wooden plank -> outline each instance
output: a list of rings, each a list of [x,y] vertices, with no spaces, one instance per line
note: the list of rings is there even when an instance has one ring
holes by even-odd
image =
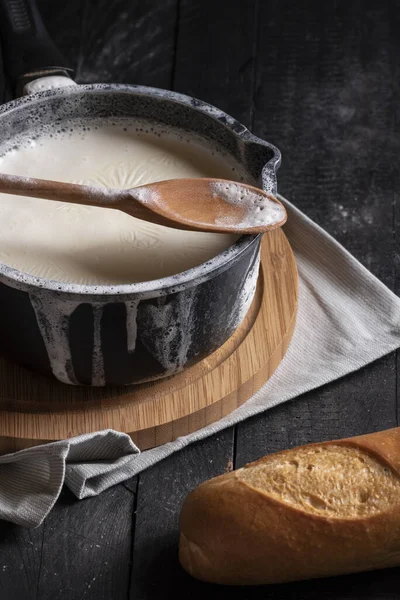
[[[132,515],[134,511],[135,494],[132,486],[125,486],[121,484],[110,489],[98,496],[87,500],[77,501],[69,491],[65,491],[44,524],[37,598],[41,600],[70,600],[74,598],[83,598],[87,600],[126,600],[129,581],[132,529]]]
[[[177,43],[173,85],[175,90],[201,99],[217,106],[248,126],[251,120],[251,110],[256,57],[255,50],[255,24],[257,16],[256,12],[258,5],[257,0],[242,0],[226,3],[207,0],[200,2],[192,2],[188,0],[181,0],[180,5],[179,33]]]
[[[178,563],[178,519],[183,500],[192,489],[205,480],[229,470],[233,463],[232,428],[222,433],[192,445],[140,474],[135,530],[134,548],[130,598],[136,600],[155,600],[175,597],[186,598],[187,586],[191,589],[197,589],[198,584],[183,572]]]
[[[0,521],[0,599],[25,600],[36,596],[40,567],[43,538],[43,530],[40,528],[36,530],[26,530],[4,521]],[[11,99],[11,91],[9,83],[6,79],[3,68],[0,44],[0,104]]]
[[[395,372],[392,354],[378,361],[358,372],[302,396],[294,400],[276,407],[265,413],[256,416],[238,425],[236,467],[240,467],[267,454],[308,443],[342,438],[396,426],[395,401]],[[384,383],[382,377],[382,371],[392,375]]]
[[[232,467],[234,439],[234,429],[230,428],[221,434],[190,447],[174,455],[140,475],[131,590],[131,600],[164,598],[173,596],[186,597],[200,592],[205,587],[187,576],[180,568],[177,561],[178,519],[181,504],[188,491],[199,483]],[[228,10],[226,5],[208,0],[198,3],[182,0],[180,5],[178,34],[173,84],[175,90],[201,98],[222,108],[246,124],[250,122],[250,103],[253,73],[254,45],[255,1],[230,3]],[[231,42],[233,30],[235,34],[235,43]]]
[[[166,88],[170,86],[174,52],[174,42],[177,13],[177,0],[165,0],[161,3],[150,0],[143,0],[139,2],[127,2],[127,0],[86,0],[85,17],[82,36],[82,59],[78,69],[78,80],[83,83],[104,82],[114,82],[131,83]]]
[[[62,66],[68,66],[76,71],[80,61],[81,45],[81,29],[83,21],[85,2],[72,1],[60,3],[53,0],[36,0],[44,23],[47,28],[52,39],[67,61],[68,65],[59,65]]]
[[[77,502],[69,492],[65,492],[44,524],[36,530],[26,530],[1,522],[0,527],[0,598],[19,600],[69,600],[75,598],[103,600],[126,599],[129,585],[133,518],[135,499],[135,479],[128,483],[117,486],[95,498]],[[80,2],[69,2],[62,5],[46,0],[39,0],[39,6],[50,33],[73,67],[79,66],[82,6]]]
[[[394,270],[395,284],[395,293],[400,297],[400,281],[399,252],[400,248],[399,243],[400,213],[400,171],[396,161],[392,161],[393,168],[390,176],[393,182],[392,185],[391,196],[394,209],[394,229],[393,227],[395,245],[392,264]],[[389,47],[392,49],[388,56],[388,60],[391,67],[392,81],[400,81],[400,65],[398,60],[399,42],[397,32],[395,28],[391,26],[388,42]],[[396,351],[397,414],[397,423],[400,424],[400,352]],[[398,102],[393,114],[393,139],[399,143],[400,137],[400,107]],[[388,17],[391,22],[395,22],[398,17],[398,10],[394,3],[389,3]],[[398,101],[399,92],[397,86],[395,96]]]
[[[254,125],[255,133],[277,144],[283,154],[283,165],[278,175],[280,191],[329,231],[393,290],[395,282],[392,258],[395,251],[392,207],[398,178],[393,167],[394,154],[398,154],[398,139],[393,136],[394,116],[399,114],[397,93],[393,93],[393,57],[398,55],[399,43],[394,24],[387,16],[388,3],[323,3],[312,1],[305,12],[302,6],[287,2],[261,4],[260,24],[263,28],[258,54],[257,87]],[[396,366],[393,354],[356,373],[238,425],[236,463],[238,467],[265,454],[309,442],[350,436],[395,426],[398,422],[396,411]],[[393,570],[269,588],[254,597],[335,599],[396,597],[399,585],[399,570]]]
[[[361,600],[397,600],[398,594],[399,569],[386,569],[384,570],[343,576],[317,580],[297,582],[286,584],[250,587],[246,586],[231,587],[223,586],[212,586],[198,582],[193,585],[184,579],[184,589],[188,596],[195,593],[210,594],[212,598],[235,600]],[[211,594],[215,589],[216,595]]]
[[[285,166],[279,174],[280,188],[288,197],[329,230],[390,287],[395,287],[392,259],[394,251],[392,206],[393,198],[393,179],[392,172],[393,148],[400,144],[392,139],[393,115],[398,114],[398,96],[391,91],[392,69],[386,48],[391,26],[385,15],[385,4],[372,6],[366,11],[344,9],[339,13],[336,6],[314,2],[307,13],[289,3],[279,4],[280,10],[275,12],[277,21],[268,20],[267,6],[262,4],[260,22],[266,24],[265,35],[260,37],[257,79],[259,83],[255,113],[256,134],[267,135],[282,148]],[[390,355],[372,366],[316,392],[310,394],[293,406],[282,407],[282,428],[277,436],[280,445],[358,434],[397,425],[394,355]],[[238,436],[238,465],[253,457],[253,448],[263,440],[266,423],[270,421],[268,413],[264,417],[239,425]],[[351,32],[356,11],[360,22],[356,32]],[[276,51],[277,41],[285,47],[285,54]],[[295,415],[298,421],[295,428],[290,427]],[[309,40],[304,51],[300,52],[305,40]],[[335,43],[343,35],[342,44]]]
[[[43,542],[43,532],[42,528],[34,530],[27,530],[6,522],[0,520],[0,598],[6,600],[10,599],[15,600],[24,600],[36,598],[41,560],[41,550]]]
[[[278,145],[283,155],[282,166],[278,173],[279,190],[331,233],[375,274],[393,289],[393,247],[392,195],[398,180],[395,158],[398,153],[399,140],[394,131],[394,121],[399,112],[397,91],[391,85],[400,68],[393,66],[400,48],[394,20],[388,19],[388,2],[323,3],[313,0],[306,6],[275,0],[270,3],[261,3],[260,26],[261,30],[257,64],[254,129],[256,134]]]
[[[11,94],[7,80],[4,72],[2,52],[1,45],[0,46],[0,104],[2,104],[6,102],[11,99]]]

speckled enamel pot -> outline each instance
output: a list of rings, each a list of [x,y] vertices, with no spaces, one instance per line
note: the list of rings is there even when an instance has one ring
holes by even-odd
[[[246,314],[254,295],[258,273],[260,236],[243,236],[230,248],[206,263],[177,275],[148,282],[116,286],[87,286],[68,284],[37,278],[0,264],[0,351],[17,362],[58,379],[64,383],[100,386],[114,384],[125,385],[163,377],[179,371],[210,354],[230,337]],[[197,137],[213,151],[235,161],[244,179],[276,194],[276,171],[280,163],[280,153],[275,147],[253,136],[245,127],[223,112],[198,100],[168,91],[131,85],[72,85],[33,94],[9,103],[0,108],[0,151],[8,148],[33,129],[40,127],[45,129],[57,128],[70,119],[97,119],[128,118]]]

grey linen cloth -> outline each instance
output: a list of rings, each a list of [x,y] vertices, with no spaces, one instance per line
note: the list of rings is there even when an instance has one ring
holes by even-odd
[[[136,474],[183,447],[258,413],[354,371],[400,347],[400,299],[378,280],[328,234],[282,197],[288,211],[288,220],[285,230],[296,256],[299,273],[299,304],[296,327],[289,349],[274,375],[248,402],[226,417],[208,427],[164,445],[141,453],[126,434],[110,430],[87,434],[63,441],[52,443],[0,457],[0,518],[28,527],[38,526],[49,512],[59,496],[64,482],[79,499],[92,496]]]

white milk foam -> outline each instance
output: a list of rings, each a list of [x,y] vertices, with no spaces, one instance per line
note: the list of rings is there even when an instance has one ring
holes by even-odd
[[[215,196],[221,197],[228,203],[242,207],[246,209],[243,219],[238,223],[234,221],[235,226],[247,227],[266,226],[271,226],[281,222],[285,219],[286,213],[284,207],[280,204],[251,189],[240,187],[237,183],[231,182],[213,182],[210,187]],[[231,224],[229,217],[222,217],[216,222],[222,226]]]
[[[23,272],[55,281],[93,285],[108,284],[113,285],[147,281],[179,273],[209,260],[234,243],[238,236],[229,234],[217,234],[180,231],[141,221],[113,209],[89,207],[51,201],[0,194],[0,261]],[[65,132],[60,134],[33,135],[0,157],[0,173],[125,189],[167,179],[192,177],[237,178],[230,162],[212,154],[197,142],[159,133],[151,128],[135,128],[122,121],[112,124],[89,123],[85,126],[66,123]]]

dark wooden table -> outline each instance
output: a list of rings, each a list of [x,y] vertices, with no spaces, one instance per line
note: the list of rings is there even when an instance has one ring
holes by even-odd
[[[76,70],[77,82],[126,82],[168,88],[196,96],[217,105],[278,146],[284,154],[278,189],[333,235],[392,290],[399,289],[399,252],[396,238],[399,220],[400,92],[400,69],[399,2],[395,0],[294,1],[286,0],[162,0],[70,0],[66,2],[38,0],[48,29]],[[0,522],[0,600],[103,600],[207,597],[251,599],[356,599],[371,600],[400,598],[400,570],[392,569],[323,580],[255,588],[226,588],[198,583],[182,571],[177,560],[178,514],[185,495],[200,482],[224,472],[233,463],[235,468],[268,453],[300,444],[365,433],[398,425],[397,357],[394,353],[362,370],[189,447],[136,477],[94,498],[79,502],[66,490],[43,526],[30,531]],[[0,81],[0,99],[8,99],[9,93],[3,76]]]

